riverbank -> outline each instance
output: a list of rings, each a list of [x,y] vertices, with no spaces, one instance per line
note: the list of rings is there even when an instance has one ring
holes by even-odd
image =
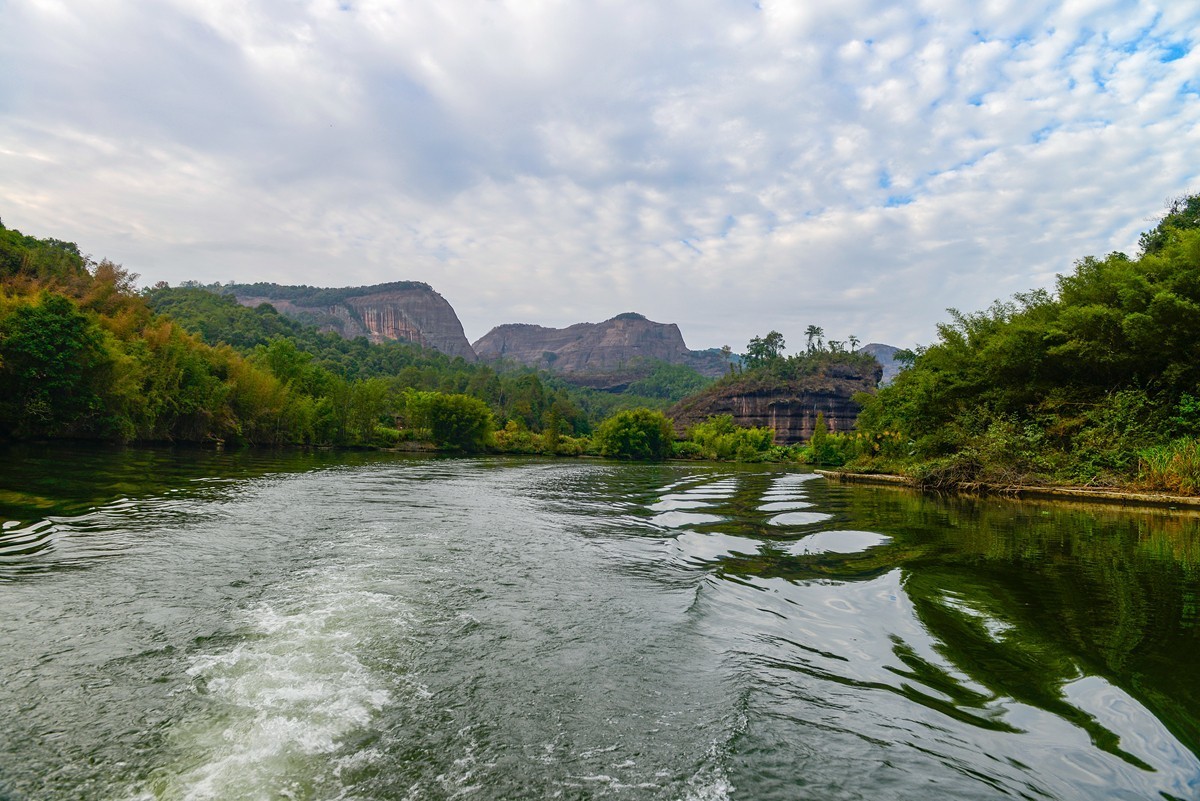
[[[968,482],[957,485],[955,492],[966,495],[997,496],[1021,499],[1054,499],[1103,504],[1149,506],[1172,508],[1188,508],[1200,511],[1200,497],[1174,495],[1132,490],[1085,488],[1065,486],[1001,485],[982,482]],[[922,489],[915,479],[907,476],[891,474],[871,474],[817,469],[817,473],[829,479],[847,483],[857,483],[908,487],[914,489]]]

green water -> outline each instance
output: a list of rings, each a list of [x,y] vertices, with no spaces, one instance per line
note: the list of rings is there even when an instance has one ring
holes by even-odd
[[[605,462],[422,458],[383,454],[233,454],[55,447],[0,451],[0,799],[29,799],[778,799],[1200,799],[1200,518],[1175,513],[925,498],[894,489],[845,486],[780,466],[626,465]]]

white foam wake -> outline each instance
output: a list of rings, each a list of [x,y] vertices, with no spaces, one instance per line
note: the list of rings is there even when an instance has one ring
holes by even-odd
[[[288,599],[260,604],[246,613],[237,644],[194,656],[188,670],[196,696],[195,712],[176,724],[171,736],[175,764],[163,767],[139,798],[202,801],[209,799],[269,799],[310,797],[319,786],[323,797],[338,796],[336,753],[350,733],[368,726],[377,713],[393,700],[384,676],[374,675],[359,656],[367,638],[385,626],[392,630],[405,619],[395,596],[354,589],[351,578],[314,570]]]

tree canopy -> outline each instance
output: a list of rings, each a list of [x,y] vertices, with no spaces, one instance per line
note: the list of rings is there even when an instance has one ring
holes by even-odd
[[[1007,463],[1017,474],[1083,481],[1127,480],[1137,474],[1140,451],[1176,437],[1198,435],[1200,421],[1190,412],[1200,394],[1200,226],[1196,225],[1197,196],[1175,202],[1157,227],[1142,237],[1144,252],[1134,260],[1122,253],[1080,259],[1070,273],[1058,277],[1053,292],[1036,289],[972,314],[950,310],[950,320],[938,327],[938,341],[916,353],[911,365],[873,399],[867,399],[859,426],[872,431],[899,430],[912,440],[912,457],[920,461],[952,456],[966,472],[978,474],[990,461]]]

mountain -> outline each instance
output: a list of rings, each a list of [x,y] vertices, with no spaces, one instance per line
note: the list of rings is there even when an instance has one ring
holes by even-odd
[[[901,364],[894,360],[894,355],[902,349],[892,346],[879,343],[871,343],[859,348],[859,352],[865,352],[875,357],[883,369],[881,384],[889,384],[902,369]]]
[[[692,425],[703,422],[713,415],[732,415],[736,424],[743,427],[768,427],[775,430],[775,445],[789,445],[806,441],[811,437],[818,413],[823,413],[830,432],[852,431],[861,406],[852,399],[857,392],[874,392],[881,375],[881,366],[848,353],[842,361],[825,361],[812,372],[798,373],[794,378],[781,378],[764,370],[758,370],[718,382],[709,388],[678,403],[665,413],[674,421],[677,433],[681,435]]]
[[[289,286],[267,283],[225,285],[221,291],[234,295],[239,303],[252,308],[267,302],[283,315],[350,339],[362,336],[375,343],[396,340],[416,343],[473,362],[476,356],[465,336],[462,325],[450,304],[427,284],[420,282],[405,281],[368,286],[331,289],[305,286]]]
[[[719,376],[727,371],[728,360],[717,350],[693,351],[687,348],[677,325],[654,322],[637,313],[627,312],[600,323],[580,323],[561,329],[528,324],[507,324],[496,327],[472,345],[478,357],[486,360],[511,359],[526,365],[562,373],[610,373],[639,360],[653,360],[688,366],[709,377]]]

